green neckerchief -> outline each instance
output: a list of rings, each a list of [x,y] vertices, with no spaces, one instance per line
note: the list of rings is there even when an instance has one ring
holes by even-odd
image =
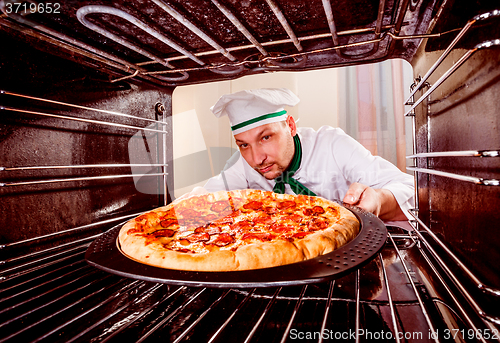
[[[285,194],[285,184],[289,184],[292,190],[296,195],[301,194],[313,196],[316,196],[316,194],[308,189],[298,181],[292,178],[294,174],[300,166],[301,161],[302,157],[302,149],[300,140],[297,133],[294,138],[295,153],[289,166],[280,176],[275,179],[275,185],[273,191],[280,194]]]

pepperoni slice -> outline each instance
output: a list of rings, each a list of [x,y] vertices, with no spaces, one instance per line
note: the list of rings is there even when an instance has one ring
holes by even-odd
[[[177,219],[169,218],[165,219],[160,221],[160,226],[164,228],[167,228],[172,225],[178,224],[178,223]]]
[[[323,207],[319,206],[314,206],[312,209],[312,210],[314,213],[315,214],[321,214],[325,213],[325,211]]]
[[[274,214],[279,210],[276,207],[268,206],[264,208],[264,210],[266,213],[272,215],[270,214]]]
[[[252,201],[248,203],[247,203],[244,205],[243,206],[244,209],[253,210],[259,210],[263,208],[263,203],[259,201]]]
[[[229,225],[234,223],[234,218],[230,216],[226,216],[213,222],[213,224],[222,225]]]
[[[241,238],[242,240],[253,239],[257,239],[263,241],[269,241],[275,238],[276,237],[274,234],[268,233],[262,233],[258,232],[256,233],[245,233]]]
[[[294,230],[294,228],[285,224],[280,223],[276,223],[272,225],[271,224],[270,230],[277,233],[281,233],[288,232]]]
[[[252,229],[253,227],[253,222],[245,221],[240,221],[230,226],[231,231],[237,233],[235,232],[239,232]]]
[[[326,229],[329,225],[329,220],[323,217],[314,217],[308,224],[309,231],[310,230],[314,231],[317,230],[321,230]]]
[[[192,209],[187,209],[183,211],[182,210],[181,214],[184,219],[186,219],[195,218],[200,216],[199,212],[196,211]]]
[[[163,229],[161,230],[156,231],[150,234],[153,236],[156,237],[170,237],[174,236],[175,232],[175,230],[169,229]]]
[[[307,208],[303,210],[303,214],[307,216],[310,216],[314,214],[313,210],[309,208]]]
[[[284,200],[286,201],[282,201],[278,204],[278,208],[282,210],[296,207],[296,205],[295,201],[289,200]]]
[[[221,212],[227,208],[231,206],[230,205],[228,201],[218,201],[214,203],[213,203],[211,207],[211,210],[215,212]]]
[[[211,226],[207,226],[199,227],[195,229],[195,233],[206,233],[210,235],[219,234],[221,231],[220,227],[209,225]]]
[[[258,224],[260,224],[271,225],[274,221],[272,217],[268,215],[262,215],[264,216],[259,216],[255,218],[252,219],[253,223]]]
[[[200,242],[207,241],[211,238],[210,237],[208,233],[193,233],[183,238],[186,239],[191,243],[195,243]]]
[[[235,242],[235,239],[230,234],[226,233],[223,233],[221,234],[211,243],[219,247],[222,247],[230,244]]]
[[[292,214],[282,218],[285,220],[290,220],[296,223],[300,223],[301,222],[303,218],[298,214]]]

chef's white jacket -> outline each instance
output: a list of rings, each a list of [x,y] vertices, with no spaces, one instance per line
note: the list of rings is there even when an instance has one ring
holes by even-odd
[[[297,128],[302,147],[302,160],[299,168],[292,177],[319,196],[332,200],[342,200],[351,184],[357,182],[378,189],[383,188],[391,191],[402,210],[409,218],[408,209],[414,207],[414,180],[412,176],[402,172],[390,162],[378,156],[374,156],[358,142],[346,134],[341,129],[324,126],[317,131],[310,128]],[[231,166],[220,174],[208,180],[204,187],[207,191],[212,192],[223,190],[248,189],[259,189],[273,191],[275,180],[268,180],[255,170],[239,154],[239,159]],[[285,184],[285,193],[294,194],[289,185]]]

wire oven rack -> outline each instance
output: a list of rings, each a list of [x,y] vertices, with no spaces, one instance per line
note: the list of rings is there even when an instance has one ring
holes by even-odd
[[[53,249],[7,259],[3,261],[0,276],[1,329],[0,342],[11,341],[37,342],[41,341],[84,342],[95,340],[104,342],[130,340],[138,342],[156,341],[168,337],[173,343],[188,340],[211,342],[227,341],[228,337],[238,337],[237,341],[285,342],[307,337],[319,342],[335,339],[351,340],[357,342],[379,340],[402,342],[414,340],[439,342],[445,335],[473,335],[466,324],[472,319],[455,314],[455,304],[446,297],[446,289],[429,287],[429,277],[422,270],[429,269],[439,273],[417,235],[395,227],[389,227],[389,236],[385,247],[371,263],[351,274],[330,282],[290,287],[218,289],[214,288],[175,286],[125,278],[105,273],[86,264],[83,258],[85,251],[93,237]],[[457,324],[455,331],[445,326],[438,313],[447,313],[447,321]],[[415,256],[425,257],[426,268],[418,269]],[[493,337],[497,331],[491,331],[488,336]],[[490,331],[477,328],[484,334]]]

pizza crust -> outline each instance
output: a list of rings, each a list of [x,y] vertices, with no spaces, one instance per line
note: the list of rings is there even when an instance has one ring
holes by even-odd
[[[302,261],[328,253],[346,244],[358,234],[359,228],[359,222],[353,213],[336,203],[320,198],[314,197],[315,204],[334,207],[339,213],[339,218],[335,223],[331,223],[328,228],[311,233],[303,238],[291,240],[280,239],[269,241],[246,241],[235,249],[213,249],[209,252],[197,253],[176,251],[168,249],[158,240],[147,239],[145,234],[137,233],[137,227],[145,227],[147,231],[159,226],[161,216],[173,208],[192,208],[197,205],[199,210],[208,203],[213,203],[217,201],[229,201],[235,209],[243,203],[251,201],[259,201],[270,193],[278,200],[298,199],[297,196],[252,190],[238,190],[229,192],[223,191],[217,192],[173,202],[167,206],[161,207],[129,221],[121,228],[118,238],[121,251],[128,257],[138,262],[162,268],[195,271],[231,271],[257,269],[283,265]],[[251,211],[247,215],[252,216]]]

